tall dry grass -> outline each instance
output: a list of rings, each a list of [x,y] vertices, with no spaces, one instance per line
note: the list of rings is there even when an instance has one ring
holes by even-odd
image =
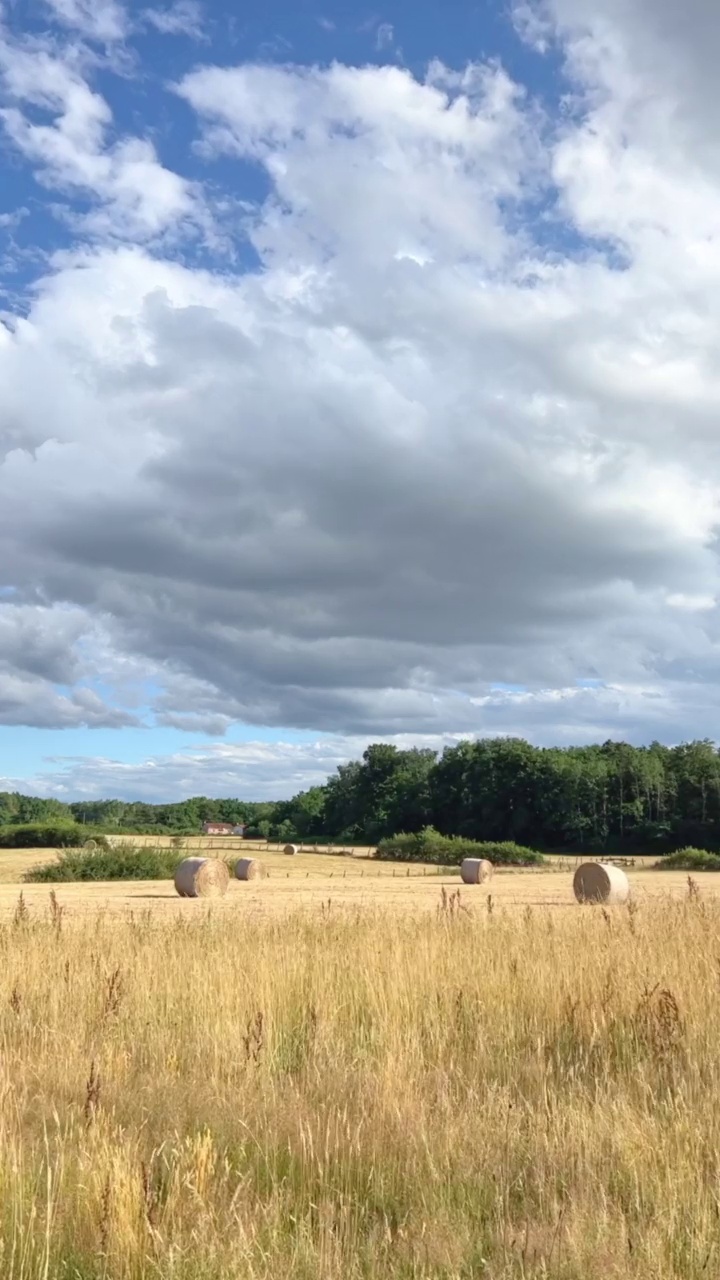
[[[720,1272],[720,908],[694,893],[686,901],[610,911],[575,909],[504,914],[488,898],[443,896],[437,915],[413,920],[384,913],[344,915],[334,908],[276,919],[217,916],[199,903],[197,917],[162,924],[146,914],[128,920],[65,918],[55,899],[41,919],[22,904],[0,934],[0,1272],[4,1280],[162,1277],[175,1280],[414,1278],[539,1278],[565,1280],[709,1278]]]

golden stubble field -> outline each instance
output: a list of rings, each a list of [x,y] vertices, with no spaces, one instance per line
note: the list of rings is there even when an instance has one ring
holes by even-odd
[[[462,903],[469,909],[486,908],[488,894],[498,909],[533,906],[577,909],[571,886],[576,859],[554,860],[547,869],[497,871],[490,884],[474,887],[462,885],[459,874],[416,865],[377,862],[364,848],[354,854],[302,853],[295,857],[284,856],[277,846],[254,846],[242,841],[211,842],[200,839],[186,842],[185,853],[202,852],[232,859],[242,853],[257,857],[269,870],[268,880],[242,883],[232,880],[227,897],[214,905],[217,911],[231,913],[282,914],[296,907],[311,909],[331,901],[335,906],[384,908],[411,913],[436,910],[443,887],[448,893],[460,890]],[[70,914],[102,910],[114,913],[145,909],[157,915],[194,916],[199,904],[178,898],[170,881],[130,882],[65,884],[55,885],[57,897]],[[24,873],[54,858],[53,852],[43,849],[0,851],[0,919],[12,916],[21,890],[28,906],[47,904],[49,885],[21,884]],[[654,872],[649,858],[627,871],[636,901],[652,898],[680,898],[688,892],[686,872]],[[707,897],[720,893],[720,876],[701,872],[694,877]]]
[[[0,855],[0,937],[0,1276],[9,1280],[433,1280],[699,1280],[720,1275],[720,907],[713,877],[631,870],[633,905],[605,910],[577,907],[571,896],[571,870],[497,874],[490,886],[458,889],[458,876],[428,876],[358,859],[268,856],[270,880],[233,886],[221,902],[179,901],[167,883],[106,886],[21,886],[16,879],[41,851]]]

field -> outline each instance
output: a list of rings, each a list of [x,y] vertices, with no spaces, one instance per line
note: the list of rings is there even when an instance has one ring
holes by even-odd
[[[457,889],[460,877],[354,858],[266,855],[272,877],[263,883],[238,884],[218,903],[180,901],[167,883],[100,885],[18,885],[18,875],[46,850],[0,854],[0,1134],[0,1274],[4,1280],[361,1280],[607,1280],[700,1280],[720,1274],[720,1115],[715,1101],[720,1081],[720,877],[633,870],[634,906],[603,911],[574,905],[567,869],[497,874],[489,887]]]
[[[579,859],[555,859],[544,869],[499,871],[489,886],[462,887],[458,871],[417,865],[379,862],[365,849],[356,849],[354,856],[328,853],[304,853],[295,858],[284,856],[277,846],[254,846],[242,840],[186,841],[186,853],[211,851],[231,859],[248,850],[258,856],[270,871],[268,880],[241,884],[232,880],[227,897],[213,906],[218,913],[276,915],[300,907],[312,910],[330,902],[336,907],[387,909],[400,912],[436,911],[442,889],[451,894],[460,887],[463,905],[486,904],[488,893],[498,908],[537,906],[577,909],[572,890],[572,871]],[[179,899],[170,881],[66,884],[56,886],[58,898],[69,914],[104,911],[114,914],[145,909],[155,915],[196,916],[198,904]],[[25,872],[52,859],[52,850],[35,849],[0,851],[0,919],[13,915],[20,890],[28,907],[44,908],[48,900],[48,885],[19,884]],[[686,872],[655,872],[650,859],[640,860],[629,872],[636,900],[679,898],[688,893]],[[720,894],[720,876],[701,872],[695,876],[705,895]]]

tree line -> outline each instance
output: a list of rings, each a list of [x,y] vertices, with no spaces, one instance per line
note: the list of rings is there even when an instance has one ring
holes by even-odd
[[[656,743],[640,748],[617,742],[570,748],[538,748],[521,739],[464,740],[439,754],[427,749],[400,750],[389,744],[370,745],[359,760],[341,766],[326,782],[285,801],[262,802],[194,797],[176,804],[151,804],[113,800],[68,803],[0,792],[0,826],[28,822],[72,821],[114,830],[188,833],[200,830],[204,821],[245,822],[248,835],[281,839],[329,839],[351,843],[373,843],[399,832],[415,832],[431,825],[444,834],[493,841],[509,840],[542,849],[617,849],[647,846],[660,852],[689,844],[703,848],[720,848],[720,752],[709,739],[669,747]]]

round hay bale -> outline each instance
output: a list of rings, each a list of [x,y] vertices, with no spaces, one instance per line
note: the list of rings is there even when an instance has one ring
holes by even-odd
[[[94,839],[87,839],[83,845],[83,849],[88,852],[93,852],[97,851],[99,847],[98,842]]]
[[[214,858],[192,857],[184,860],[177,867],[174,879],[175,887],[178,894],[183,897],[198,898],[225,896],[229,882],[229,871],[225,862]]]
[[[285,845],[283,851],[285,855],[292,856],[296,856],[299,852],[299,846],[289,843]]]
[[[490,861],[483,859],[468,858],[463,860],[461,867],[461,873],[462,879],[465,884],[480,884],[484,883],[492,877],[494,868]]]
[[[620,905],[626,903],[630,895],[630,886],[625,871],[611,864],[588,862],[579,866],[574,874],[573,885],[575,896],[578,902],[611,905]]]
[[[239,880],[246,881],[263,878],[267,877],[267,869],[263,863],[256,859],[250,858],[242,858],[235,864],[235,877]]]

